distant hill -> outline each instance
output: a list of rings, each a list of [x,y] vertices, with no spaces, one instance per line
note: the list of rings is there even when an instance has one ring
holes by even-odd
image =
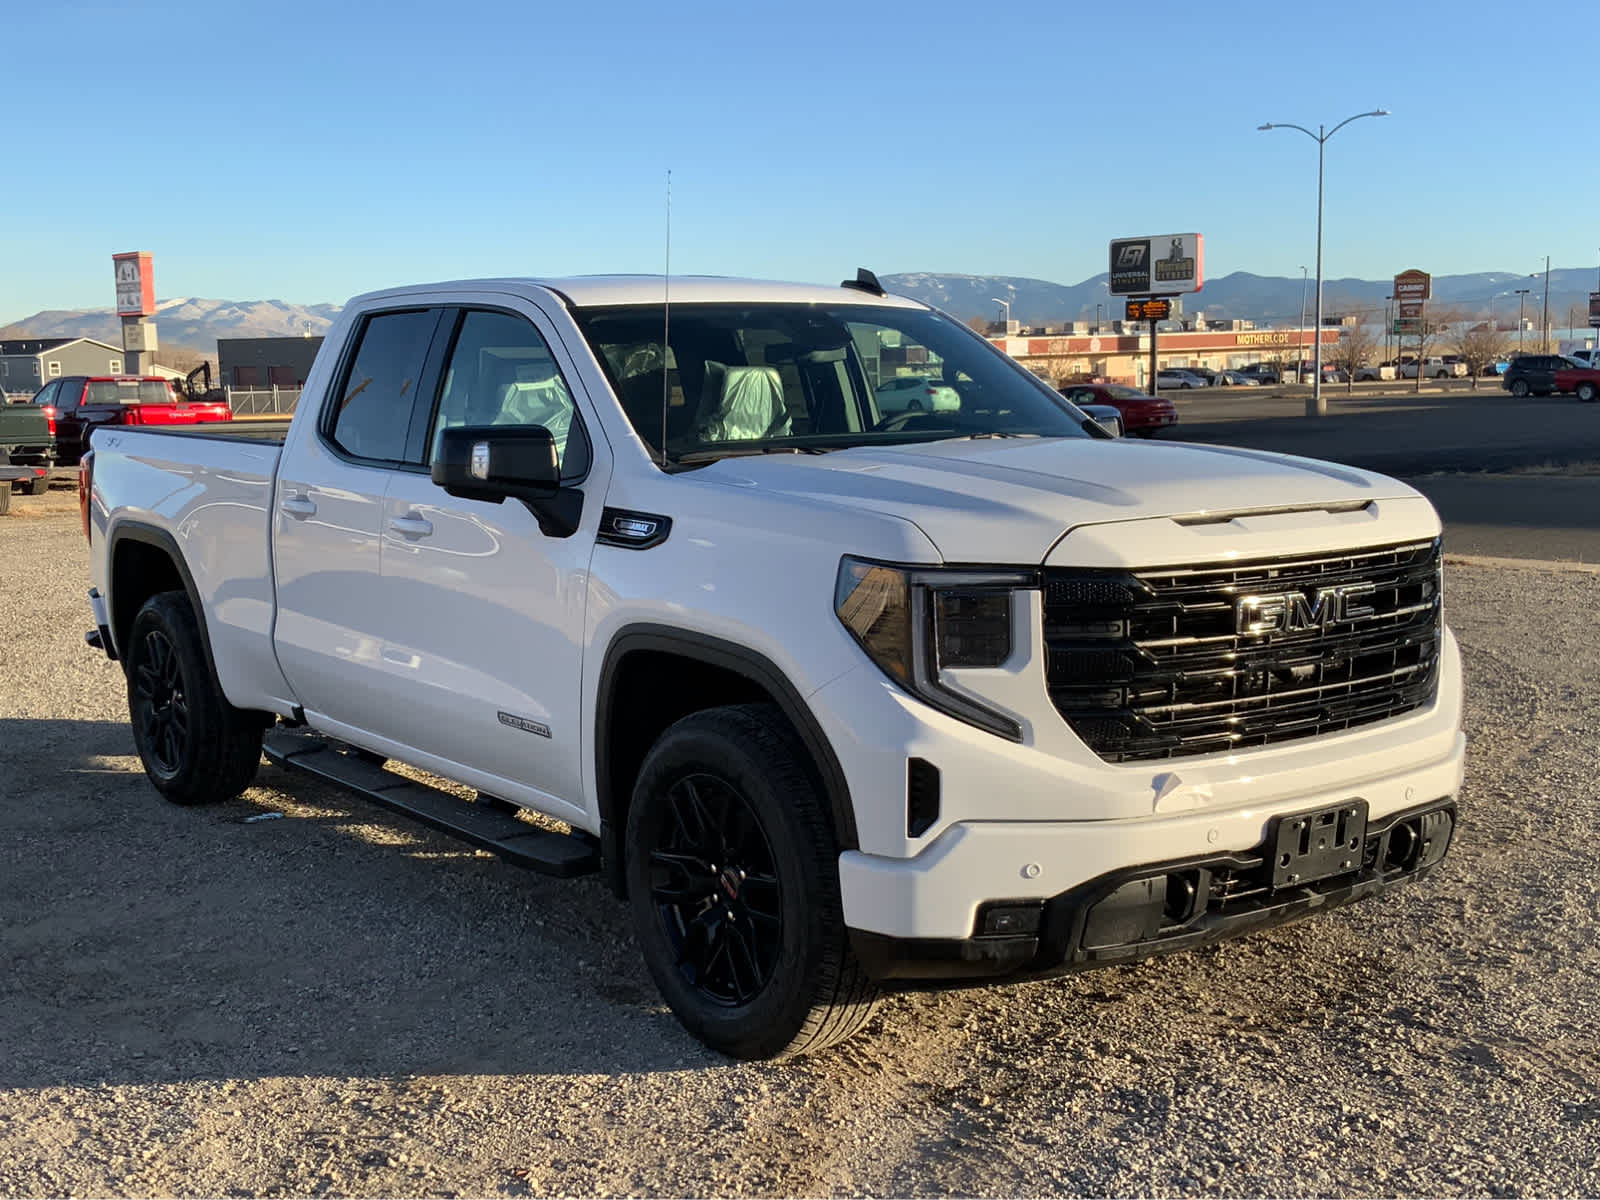
[[[1031,278],[914,272],[881,276],[887,289],[934,305],[965,321],[974,317],[999,318],[997,299],[1010,301],[1012,319],[1031,325],[1094,319],[1096,303],[1105,321],[1121,316],[1121,300],[1108,296],[1104,272],[1072,285]],[[247,301],[177,298],[160,302],[156,318],[161,345],[189,347],[214,356],[217,338],[324,335],[342,306],[331,304],[299,305],[279,300]],[[1204,312],[1209,319],[1246,319],[1280,325],[1299,321],[1303,282],[1298,278],[1268,277],[1241,271],[1209,280],[1201,293],[1182,297],[1183,313]],[[1537,293],[1544,280],[1503,272],[1434,276],[1434,303],[1486,314],[1492,296],[1502,319],[1516,308],[1515,288],[1526,287]],[[0,329],[0,338],[88,336],[120,345],[120,325],[112,308],[42,311]],[[1358,310],[1381,320],[1391,281],[1342,278],[1324,280],[1325,315],[1345,315]],[[1585,305],[1597,278],[1591,267],[1551,271],[1551,326],[1565,328],[1572,305]],[[1540,317],[1538,297],[1529,293],[1526,313],[1536,322]],[[1305,289],[1308,319],[1315,298]]]
[[[342,306],[330,304],[298,305],[278,300],[238,301],[177,297],[159,302],[155,318],[159,342],[165,346],[185,346],[214,355],[217,338],[323,335]],[[121,345],[120,322],[112,308],[77,310],[52,310],[40,312],[0,329],[0,338],[35,337],[92,337],[116,345]]]
[[[1103,305],[1102,319],[1120,316],[1121,300],[1108,296],[1104,272],[1072,286],[1024,277],[959,275],[916,272],[881,276],[887,290],[935,305],[963,320],[979,316],[997,320],[1001,310],[996,300],[1010,300],[1012,319],[1028,324],[1094,319],[1096,303]],[[1302,280],[1237,272],[1208,280],[1202,292],[1182,297],[1184,313],[1204,312],[1209,319],[1247,319],[1278,324],[1298,322],[1301,310]],[[1486,312],[1493,296],[1497,312],[1503,316],[1516,306],[1515,288],[1543,289],[1542,271],[1537,279],[1503,272],[1434,276],[1433,303]],[[1324,279],[1325,315],[1360,310],[1382,317],[1392,280]],[[1588,292],[1596,285],[1596,272],[1590,268],[1551,270],[1551,325],[1565,328],[1570,306],[1587,302]],[[1308,321],[1314,304],[1314,281],[1304,291]],[[1537,321],[1537,296],[1529,294],[1527,314]]]

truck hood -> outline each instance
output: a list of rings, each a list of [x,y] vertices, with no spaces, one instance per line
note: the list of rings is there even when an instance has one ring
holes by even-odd
[[[1022,438],[973,440],[959,439],[881,448],[857,448],[818,455],[745,456],[718,461],[700,472],[702,480],[897,516],[915,524],[930,538],[946,562],[1028,564],[1041,562],[1069,531],[1082,526],[1206,514],[1348,507],[1379,500],[1420,497],[1411,487],[1379,474],[1309,459],[1234,448],[1167,442]]]

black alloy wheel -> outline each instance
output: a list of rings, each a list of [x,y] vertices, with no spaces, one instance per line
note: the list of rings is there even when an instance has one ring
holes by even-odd
[[[172,591],[151,596],[134,617],[126,638],[128,703],[135,744],[151,783],[170,801],[185,806],[232,799],[249,786],[260,763],[263,729],[274,720],[270,714],[237,709],[227,701],[208,660],[204,635],[186,592]]]
[[[150,768],[165,776],[175,775],[182,764],[189,740],[189,713],[181,667],[174,646],[162,629],[150,629],[144,635],[132,680],[135,701],[133,715]]]
[[[1528,396],[1530,391],[1530,387],[1526,381],[1522,379],[1514,380],[1510,387],[1510,391],[1513,396],[1519,398],[1524,398]]]
[[[726,779],[697,772],[680,777],[666,792],[665,805],[670,817],[649,852],[652,898],[664,931],[676,954],[676,968],[685,982],[712,1003],[729,1006],[749,1004],[771,979],[782,945],[781,893],[773,853],[764,829],[748,802]]]
[[[911,398],[907,405],[907,411],[916,412],[921,412],[923,408],[921,400],[917,398]]]
[[[878,990],[854,956],[844,917],[838,874],[839,844],[809,752],[779,709],[767,703],[702,709],[678,720],[659,737],[640,767],[627,813],[623,865],[634,928],[647,968],[668,1005],[688,1031],[714,1050],[743,1060],[788,1057],[844,1041],[870,1019]]]

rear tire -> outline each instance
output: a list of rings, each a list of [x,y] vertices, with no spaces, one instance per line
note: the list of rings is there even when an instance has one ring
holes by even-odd
[[[203,637],[186,592],[170,591],[150,597],[134,618],[129,639],[127,671],[129,710],[136,745],[150,781],[171,802],[184,806],[214,803],[235,798],[250,785],[259,766],[265,722],[262,715],[234,708],[223,695],[206,659]]]
[[[0,515],[4,515],[9,512],[12,490],[8,482],[0,486]]]
[[[741,1059],[783,1058],[821,1049],[855,1034],[871,1017],[878,990],[853,956],[844,922],[837,870],[838,844],[802,746],[774,705],[726,706],[689,715],[669,728],[645,757],[627,819],[625,868],[636,933],[649,969],[666,1001],[689,1032],[717,1051]]]
[[[1520,379],[1513,382],[1510,387],[1511,395],[1517,398],[1526,398],[1530,392],[1530,387],[1526,381]]]
[[[1576,389],[1576,396],[1581,402],[1590,403],[1595,402],[1600,396],[1595,384],[1588,382],[1581,382]]]
[[[29,482],[25,490],[28,495],[37,497],[48,493],[50,481],[48,475],[38,477]]]

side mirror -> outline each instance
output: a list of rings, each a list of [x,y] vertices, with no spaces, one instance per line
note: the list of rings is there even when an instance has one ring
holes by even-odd
[[[449,494],[461,498],[499,502],[509,497],[527,501],[552,498],[561,490],[560,469],[555,443],[550,431],[542,426],[465,426],[445,429],[431,468],[431,479]]]
[[[1121,437],[1124,432],[1120,411],[1113,406],[1094,404],[1078,404],[1079,409],[1107,434],[1113,437]]]

